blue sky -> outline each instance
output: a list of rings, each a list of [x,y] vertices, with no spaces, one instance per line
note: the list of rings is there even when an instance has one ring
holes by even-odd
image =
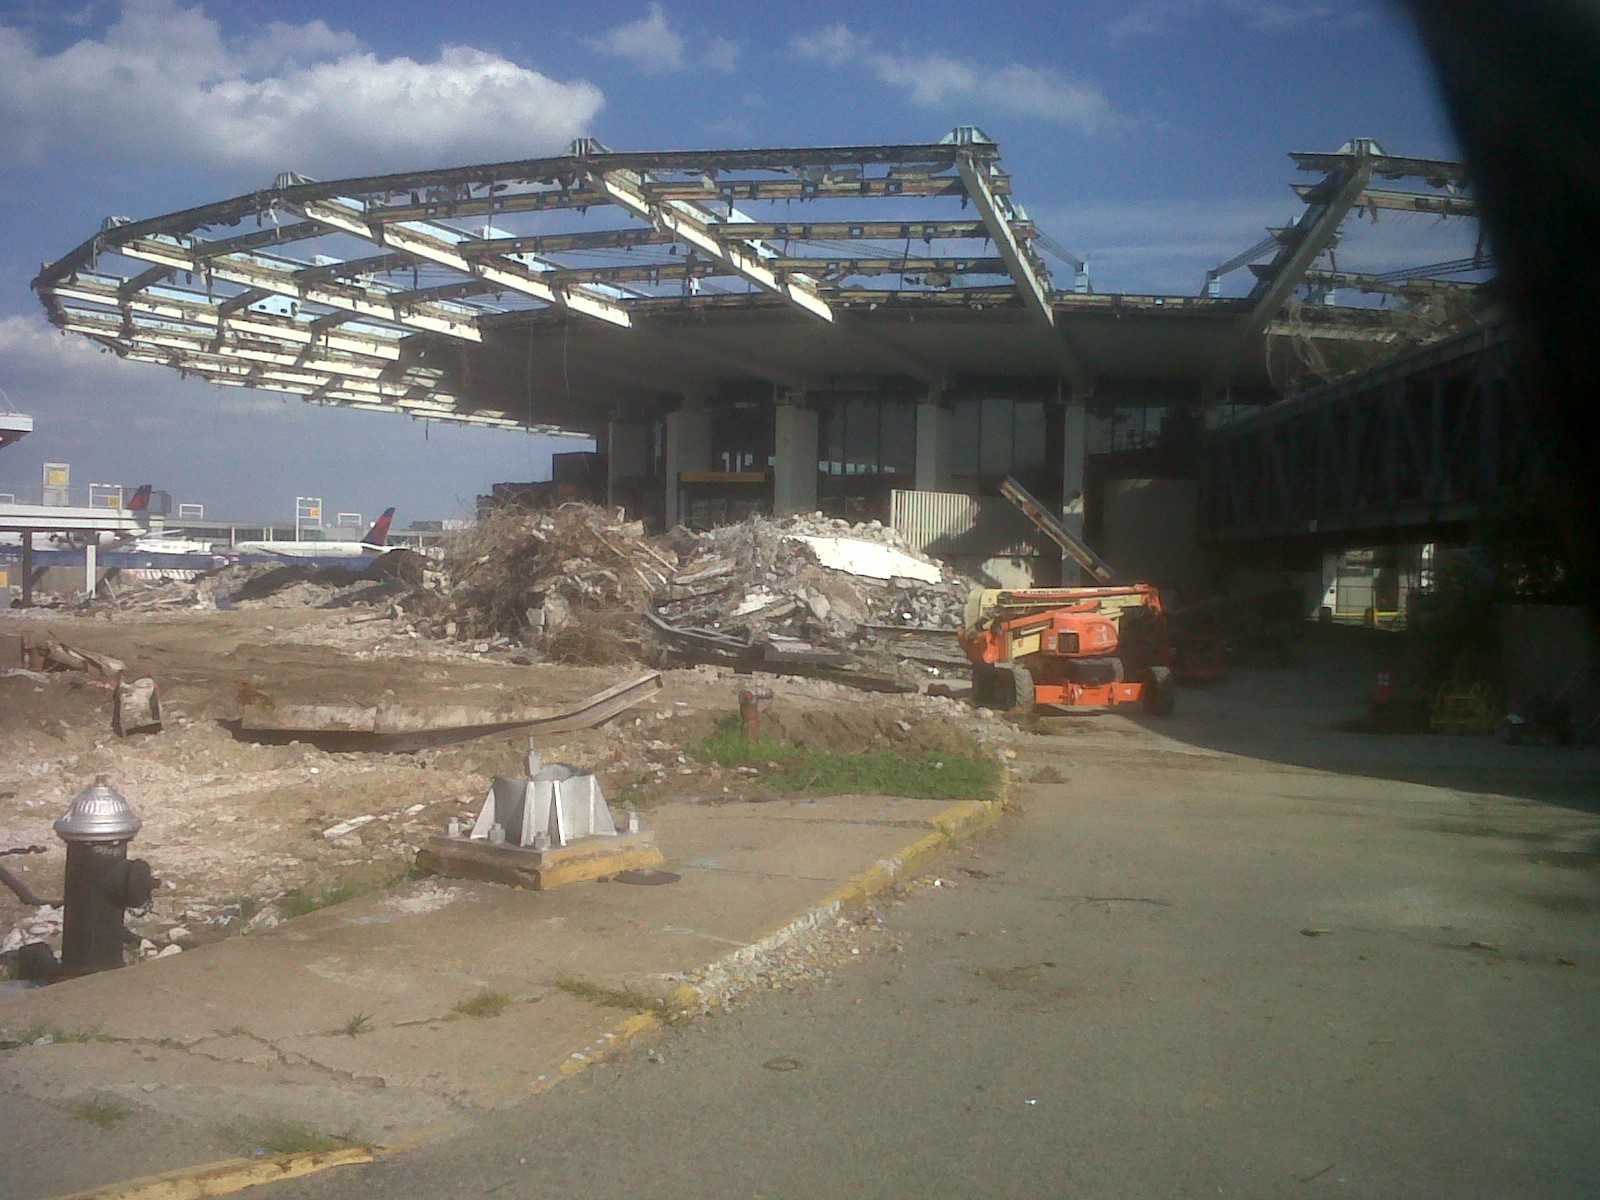
[[[108,213],[143,218],[269,185],[282,169],[322,178],[557,153],[581,133],[621,150],[934,141],[956,124],[978,124],[1000,141],[1021,202],[1048,234],[1089,259],[1097,291],[1196,292],[1208,268],[1296,215],[1290,150],[1333,150],[1351,136],[1373,137],[1392,153],[1449,158],[1455,151],[1406,23],[1388,4],[1305,0],[1059,0],[1008,6],[950,1],[733,6],[684,0],[571,4],[394,0],[381,4],[285,0],[0,0],[0,378],[12,406],[35,415],[39,431],[0,455],[0,490],[37,482],[43,460],[72,462],[74,481],[152,482],[220,517],[286,517],[297,493],[323,495],[328,511],[401,507],[400,520],[456,515],[494,481],[544,476],[551,442],[520,434],[423,425],[397,417],[314,408],[273,393],[215,389],[158,367],[124,363],[50,329],[27,285],[39,267],[89,237]],[[1386,267],[1453,257],[1472,248],[1430,219],[1405,218],[1350,236],[1344,265]]]

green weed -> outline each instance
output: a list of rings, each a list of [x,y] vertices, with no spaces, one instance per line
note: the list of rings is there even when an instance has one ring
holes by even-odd
[[[491,989],[484,989],[472,997],[461,1001],[454,1005],[453,1010],[456,1014],[476,1018],[487,1018],[499,1016],[515,1002],[515,998],[509,994]]]
[[[360,1144],[348,1136],[337,1136],[316,1130],[302,1123],[284,1120],[263,1120],[237,1126],[227,1131],[228,1140],[245,1152],[278,1156],[305,1153],[324,1153]]]
[[[339,881],[329,888],[297,888],[279,897],[275,902],[284,919],[291,919],[377,892],[387,890],[415,876],[416,871],[410,866],[387,869],[376,873]]]
[[[736,720],[720,722],[715,732],[694,749],[703,760],[725,767],[750,766],[764,771],[763,783],[776,792],[822,794],[868,794],[912,798],[963,800],[968,799],[989,800],[999,795],[1001,766],[992,759],[957,753],[927,751],[840,753],[783,744],[766,738],[745,740]]]
[[[666,1006],[666,1000],[631,988],[612,988],[571,977],[563,977],[556,980],[555,986],[564,993],[598,1005],[641,1012],[661,1012]]]
[[[104,1129],[109,1129],[119,1124],[133,1114],[134,1109],[114,1097],[98,1096],[75,1104],[71,1110],[74,1117]]]

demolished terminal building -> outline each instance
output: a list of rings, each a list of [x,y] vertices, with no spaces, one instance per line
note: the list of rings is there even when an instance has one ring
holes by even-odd
[[[324,182],[284,174],[270,189],[148,220],[115,219],[33,281],[53,323],[132,360],[159,363],[219,385],[293,392],[312,403],[596,440],[605,464],[605,495],[658,527],[769,510],[886,519],[891,489],[988,494],[1008,474],[1071,511],[1086,492],[1092,533],[1105,490],[1104,451],[1183,448],[1218,414],[1280,399],[1273,361],[1362,362],[1396,338],[1395,311],[1370,299],[1472,285],[1484,257],[1379,276],[1330,271],[1326,254],[1351,212],[1387,209],[1472,217],[1459,164],[1393,157],[1364,139],[1327,154],[1295,154],[1303,215],[1211,273],[1198,296],[1095,294],[1082,264],[1029,221],[994,140],[964,126],[932,144],[618,154],[587,138],[559,157]],[[1223,296],[1219,276],[1248,265],[1256,276],[1246,295]],[[1045,256],[1065,265],[1058,285]]]

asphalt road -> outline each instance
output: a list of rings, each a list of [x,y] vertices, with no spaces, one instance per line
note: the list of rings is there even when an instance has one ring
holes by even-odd
[[[1590,759],[1529,747],[1504,770],[1540,773],[1539,799],[1461,789],[1459,761],[1439,760],[1449,786],[1427,785],[1427,756],[1389,738],[1328,744],[1368,764],[1359,774],[1296,765],[1321,717],[1286,706],[1257,716],[1255,754],[1226,723],[1238,708],[1224,691],[1157,734],[1131,721],[1059,722],[1024,747],[1020,774],[1061,780],[1022,788],[1024,811],[885,911],[829,980],[763,994],[735,1010],[678,1029],[547,1094],[487,1116],[468,1133],[368,1167],[347,1168],[256,1194],[319,1197],[1003,1197],[1594,1197],[1600,1189],[1600,819],[1580,809],[1592,796]]]

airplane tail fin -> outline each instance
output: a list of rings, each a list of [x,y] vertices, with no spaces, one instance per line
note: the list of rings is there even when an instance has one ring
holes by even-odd
[[[144,484],[139,487],[127,502],[125,507],[128,511],[141,512],[148,510],[153,487],[151,484]]]
[[[369,531],[361,538],[361,543],[365,545],[379,547],[386,545],[389,531],[395,511],[395,507],[389,507],[383,512]]]

